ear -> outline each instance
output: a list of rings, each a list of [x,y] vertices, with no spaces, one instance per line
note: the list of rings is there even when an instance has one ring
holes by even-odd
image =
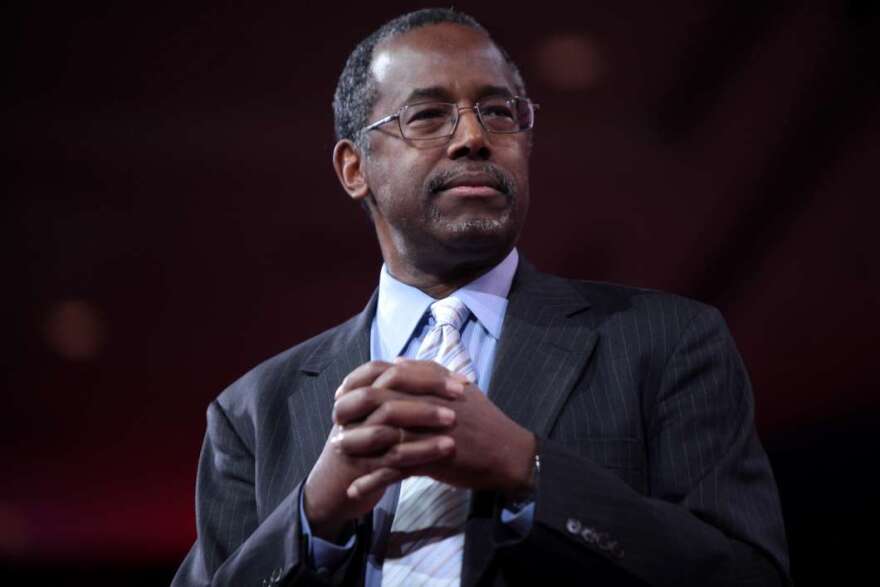
[[[342,139],[335,145],[332,158],[334,168],[341,185],[353,200],[359,201],[364,199],[369,192],[369,187],[362,167],[364,159],[360,150],[353,142],[347,139]]]

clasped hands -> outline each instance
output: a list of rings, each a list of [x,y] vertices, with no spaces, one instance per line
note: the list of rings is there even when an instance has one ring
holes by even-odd
[[[304,495],[305,513],[315,535],[328,540],[338,540],[353,521],[371,510],[382,496],[386,487],[409,476],[425,475],[449,484],[472,489],[494,490],[506,495],[517,495],[529,487],[535,450],[535,436],[509,418],[488,400],[482,392],[463,375],[451,372],[435,362],[399,359],[392,363],[373,361],[359,366],[345,378],[336,393],[333,415],[334,424],[324,448],[305,484]]]

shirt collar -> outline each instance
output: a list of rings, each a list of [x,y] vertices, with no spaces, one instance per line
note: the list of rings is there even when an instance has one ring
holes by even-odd
[[[423,292],[394,278],[384,264],[380,273],[376,320],[379,334],[388,356],[399,356],[431,304],[437,300]],[[500,263],[483,275],[450,294],[462,301],[491,336],[498,340],[507,306],[507,298],[518,263],[518,251],[514,248]]]

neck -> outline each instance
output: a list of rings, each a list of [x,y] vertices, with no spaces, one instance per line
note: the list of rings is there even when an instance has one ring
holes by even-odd
[[[426,294],[436,299],[441,299],[488,272],[506,257],[509,250],[488,259],[451,264],[435,265],[418,264],[405,261],[401,259],[385,257],[386,266],[390,274],[398,280],[420,290]]]

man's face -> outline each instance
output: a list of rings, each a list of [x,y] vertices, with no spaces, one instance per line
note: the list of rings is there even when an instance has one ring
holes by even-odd
[[[363,163],[363,171],[372,196],[372,215],[384,254],[425,269],[435,265],[497,259],[513,246],[524,222],[529,200],[528,177],[529,131],[513,134],[491,134],[482,128],[473,109],[462,112],[455,134],[448,143],[420,143],[403,139],[396,120],[371,131],[369,155]],[[510,67],[492,42],[479,31],[449,23],[421,27],[377,46],[373,56],[372,71],[380,92],[370,121],[385,117],[407,104],[429,101],[455,102],[459,107],[470,107],[485,97],[517,94]]]

